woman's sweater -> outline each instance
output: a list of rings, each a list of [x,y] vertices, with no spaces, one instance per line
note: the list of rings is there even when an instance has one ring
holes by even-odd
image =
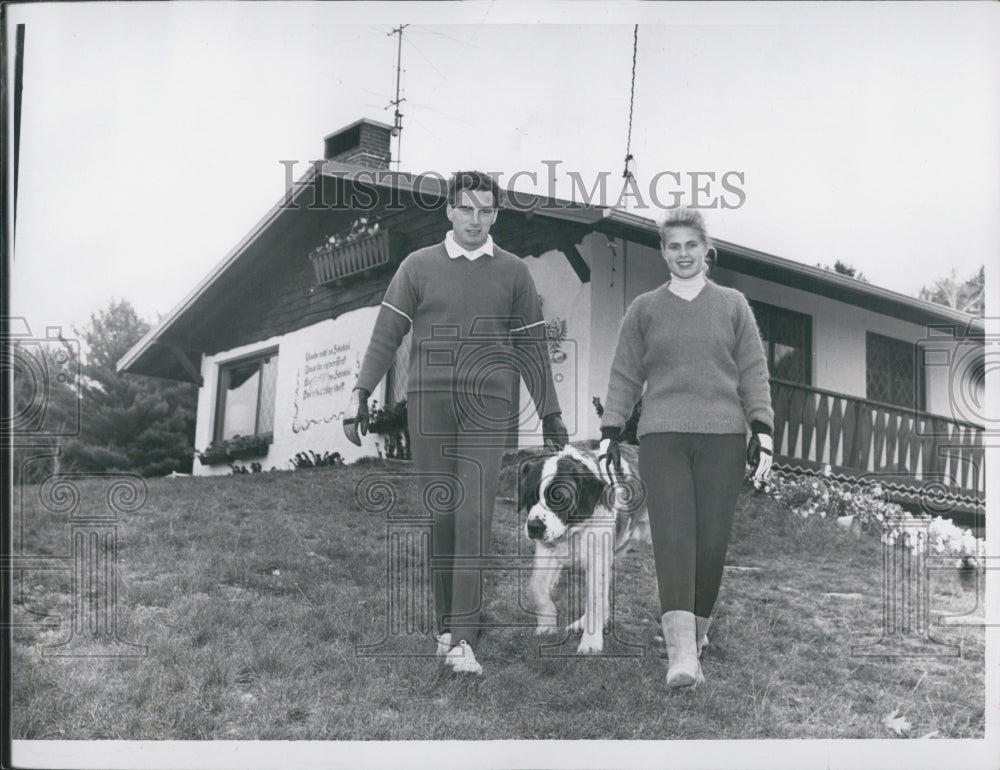
[[[767,365],[759,332],[747,300],[739,291],[707,281],[703,289],[690,301],[671,292],[667,284],[637,297],[625,313],[611,370],[602,427],[622,427],[640,396],[643,400],[637,435],[659,432],[742,433],[755,420],[774,428]]]

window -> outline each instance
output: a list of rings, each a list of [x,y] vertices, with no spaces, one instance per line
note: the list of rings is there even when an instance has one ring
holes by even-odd
[[[811,316],[764,303],[753,301],[749,303],[755,315],[764,345],[770,377],[776,379],[807,385],[811,384]]]
[[[868,400],[914,409],[923,409],[923,384],[918,381],[917,354],[917,346],[914,344],[868,332],[866,342],[866,394]]]
[[[269,436],[273,434],[277,366],[278,358],[277,350],[220,366],[214,437],[216,441],[227,440],[237,435],[246,436]]]

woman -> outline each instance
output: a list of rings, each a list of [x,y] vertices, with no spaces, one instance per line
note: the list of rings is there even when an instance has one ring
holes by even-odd
[[[625,313],[613,362],[602,421],[600,455],[602,474],[620,468],[618,443],[623,425],[641,396],[639,474],[645,485],[668,662],[667,684],[675,688],[704,682],[699,659],[718,592],[738,494],[749,461],[756,481],[764,479],[770,469],[773,420],[767,367],[760,335],[747,299],[737,290],[720,286],[706,278],[706,255],[713,248],[699,212],[675,208],[660,222],[661,250],[671,275],[669,283],[636,298]],[[748,424],[753,435],[746,444]]]

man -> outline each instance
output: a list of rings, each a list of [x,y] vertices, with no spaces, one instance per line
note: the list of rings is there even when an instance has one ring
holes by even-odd
[[[442,243],[413,252],[402,262],[386,292],[360,372],[344,424],[345,434],[358,444],[357,430],[366,433],[368,417],[367,399],[387,371],[405,334],[412,329],[407,401],[413,468],[422,480],[424,504],[434,508],[433,551],[440,568],[433,571],[438,653],[456,672],[482,673],[472,647],[477,644],[482,603],[482,574],[477,568],[455,569],[455,557],[486,556],[490,551],[491,524],[500,466],[507,435],[517,422],[510,405],[521,375],[543,424],[545,446],[560,450],[568,440],[553,383],[539,298],[527,267],[518,257],[495,246],[489,232],[498,215],[499,187],[491,177],[479,172],[456,172],[449,181],[446,214],[453,227]],[[447,494],[433,487],[444,479],[450,484]]]

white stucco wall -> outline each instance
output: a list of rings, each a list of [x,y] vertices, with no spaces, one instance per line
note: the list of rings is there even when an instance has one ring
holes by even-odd
[[[597,439],[600,434],[600,420],[590,404],[590,398],[597,396],[605,403],[611,363],[616,345],[620,324],[626,307],[625,298],[626,279],[625,264],[628,249],[643,248],[632,244],[627,244],[621,239],[608,239],[605,235],[591,234],[584,241],[580,251],[589,262],[591,269],[591,309],[589,359],[590,363],[587,418],[587,437]]]
[[[291,333],[203,358],[201,369],[203,384],[199,391],[195,446],[202,451],[212,441],[220,366],[248,355],[277,348],[278,356],[273,441],[266,456],[239,462],[245,466],[256,460],[265,469],[291,470],[291,460],[299,452],[312,450],[321,455],[326,452],[340,452],[346,462],[351,462],[362,456],[376,456],[375,436],[362,437],[362,447],[356,447],[348,442],[342,431],[342,418],[378,313],[378,306],[359,309]],[[205,466],[195,460],[194,475],[226,474],[230,472],[229,465]],[[374,394],[380,403],[384,402],[383,382]]]
[[[982,423],[982,419],[970,421],[980,391],[972,382],[972,365],[983,352],[983,346],[964,339],[964,328],[927,327],[897,319],[800,290],[762,280],[755,277],[720,269],[714,272],[717,282],[739,289],[749,298],[812,316],[813,341],[812,384],[816,387],[861,398],[866,398],[866,334],[871,332],[910,343],[920,342],[924,350],[922,362],[927,412],[953,419]]]
[[[635,243],[627,243],[625,257],[622,261],[622,270],[625,280],[625,307],[627,308],[637,296],[660,286],[669,280],[670,274],[668,268],[660,250]]]
[[[555,388],[570,437],[573,441],[585,438],[587,411],[590,407],[588,377],[590,368],[588,339],[590,330],[591,302],[591,285],[582,283],[564,255],[559,251],[549,251],[538,257],[524,257],[525,261],[542,301],[542,311],[547,322],[557,319],[566,321],[566,337],[559,345],[561,354],[550,358]],[[522,381],[520,388],[520,424],[518,446],[534,446],[542,443],[541,425],[531,399]],[[588,255],[581,251],[584,260],[589,262]]]

